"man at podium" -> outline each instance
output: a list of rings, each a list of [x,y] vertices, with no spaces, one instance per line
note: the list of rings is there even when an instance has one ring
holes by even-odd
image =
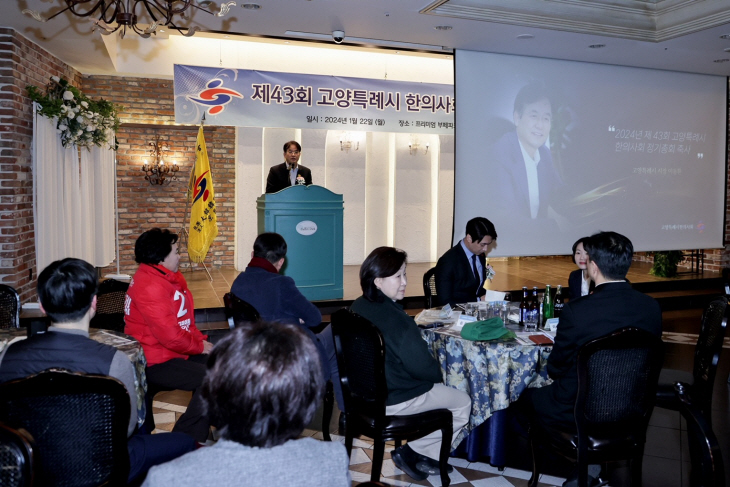
[[[283,147],[285,162],[281,164],[271,167],[267,178],[266,193],[275,193],[295,184],[311,185],[312,181],[311,172],[309,168],[298,164],[301,153],[301,145],[297,142],[292,140],[285,143]]]

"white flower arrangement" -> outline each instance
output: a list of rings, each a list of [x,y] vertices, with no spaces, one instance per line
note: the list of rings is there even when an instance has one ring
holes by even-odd
[[[89,149],[92,145],[101,146],[105,145],[116,150],[115,136],[109,136],[110,130],[116,132],[120,123],[118,113],[123,108],[103,99],[93,100],[85,96],[81,91],[69,84],[67,80],[52,75],[49,83],[46,87],[46,95],[42,94],[35,85],[26,87],[30,98],[41,105],[38,112],[47,117],[57,119],[57,130],[60,134],[61,140],[64,147],[72,145]]]

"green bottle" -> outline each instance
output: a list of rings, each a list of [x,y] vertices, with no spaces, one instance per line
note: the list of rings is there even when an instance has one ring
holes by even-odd
[[[546,321],[554,316],[553,309],[553,301],[551,295],[551,287],[548,283],[545,288],[544,298],[543,303],[543,310],[544,314],[543,318],[543,327]]]

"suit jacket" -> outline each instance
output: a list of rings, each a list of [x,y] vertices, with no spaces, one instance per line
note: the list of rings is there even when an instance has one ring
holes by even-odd
[[[286,167],[286,162],[271,167],[267,178],[266,193],[275,193],[291,186],[289,171]],[[311,170],[304,166],[299,165],[297,174],[302,176],[305,180],[305,185],[311,185],[312,181]]]
[[[521,218],[531,218],[528,183],[524,160],[516,132],[508,132],[495,143],[492,152],[491,164],[492,170],[488,177],[488,187],[500,193],[495,203],[499,208]],[[544,145],[538,149],[540,156],[540,161],[537,167],[539,196],[539,207],[537,218],[547,218],[547,209],[554,195],[563,184],[561,179],[555,169],[551,153],[548,147]]]
[[[447,251],[437,262],[435,274],[435,281],[437,293],[437,302],[442,305],[449,303],[452,307],[457,303],[474,302],[477,297],[485,295],[487,291],[483,288],[486,263],[486,258],[484,254],[477,256],[483,268],[481,280],[476,278],[473,272],[472,265],[460,242]]]
[[[569,276],[569,298],[571,301],[581,297],[582,277],[582,269],[578,269],[571,272]],[[595,288],[595,283],[591,280],[589,287],[589,293],[593,292]]]
[[[662,315],[657,300],[632,289],[628,282],[616,282],[596,286],[594,293],[566,304],[561,315],[554,346],[548,360],[547,370],[549,375],[554,381],[551,385],[537,389],[529,396],[538,421],[548,426],[575,428],[574,415],[573,411],[578,388],[577,371],[577,357],[579,349],[591,340],[604,336],[624,327],[637,327],[661,337]]]

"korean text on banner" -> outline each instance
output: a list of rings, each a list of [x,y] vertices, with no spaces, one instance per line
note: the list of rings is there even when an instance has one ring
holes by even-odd
[[[202,125],[199,129],[196,146],[196,160],[194,170],[190,182],[189,194],[192,198],[188,251],[191,261],[200,263],[204,261],[210,246],[218,233],[213,185]]]

